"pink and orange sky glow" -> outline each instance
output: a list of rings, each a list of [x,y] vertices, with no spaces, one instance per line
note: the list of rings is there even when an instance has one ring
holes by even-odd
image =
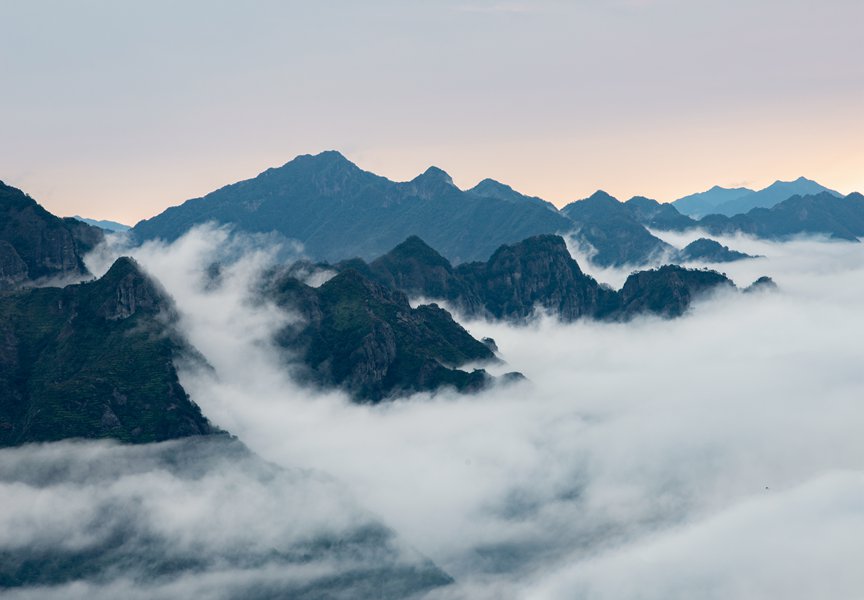
[[[804,175],[843,193],[864,189],[864,4],[858,0],[598,0],[503,2],[474,0],[333,2],[222,1],[150,2],[13,0],[0,4],[0,82],[0,179],[25,190],[55,214],[111,219],[131,224],[191,198],[289,161],[296,155],[337,148],[361,167],[396,180],[409,180],[433,164],[446,170],[463,189],[489,176],[561,206],[601,188],[622,199],[639,194],[666,201],[716,185],[759,187]]]

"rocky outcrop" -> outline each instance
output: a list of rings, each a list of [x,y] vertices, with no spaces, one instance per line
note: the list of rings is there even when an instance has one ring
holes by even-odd
[[[523,320],[537,311],[548,312],[568,321],[584,317],[598,317],[609,313],[615,308],[615,294],[584,273],[570,255],[562,238],[558,236],[546,235],[530,238],[519,243],[500,247],[487,262],[459,266],[457,271],[481,300],[486,315],[496,319]]]
[[[735,290],[734,286],[730,280],[723,275],[714,271],[689,269],[674,265],[668,265],[655,269],[637,272],[628,277],[619,294],[620,306],[616,314],[619,318],[629,318],[641,314],[653,314],[671,318],[683,315],[696,297],[715,290],[724,289]]]
[[[302,380],[319,385],[342,387],[357,401],[376,402],[410,392],[433,390],[448,386],[464,392],[475,391],[492,381],[484,370],[463,371],[458,368],[468,363],[496,360],[492,351],[457,324],[448,312],[434,304],[412,308],[403,292],[372,281],[354,269],[345,270],[315,289],[286,274],[276,275],[267,285],[266,294],[287,309],[298,311],[304,316],[302,322],[285,328],[277,337],[278,343],[302,360],[294,367]]]
[[[73,219],[61,219],[51,214],[20,190],[0,182],[0,289],[12,289],[25,284],[38,283],[45,280],[79,278],[87,274],[82,257],[102,240],[102,232],[98,229]],[[26,273],[22,269],[23,264],[26,268]]]
[[[127,319],[141,310],[153,313],[158,311],[165,300],[167,294],[151,278],[145,275],[133,259],[126,257],[121,257],[116,261],[105,275],[97,283],[98,288],[106,290],[106,300],[97,308],[97,313],[104,318],[110,320]]]
[[[119,259],[102,279],[63,288],[33,288],[0,294],[0,446],[73,438],[115,438],[125,442],[141,443],[211,433],[213,429],[180,385],[173,359],[189,349],[173,329],[174,310],[170,298],[130,259]]]

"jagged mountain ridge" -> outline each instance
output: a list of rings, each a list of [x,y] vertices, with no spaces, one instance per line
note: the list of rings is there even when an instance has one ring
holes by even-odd
[[[398,183],[362,170],[337,152],[330,151],[313,156],[300,156],[279,168],[267,170],[255,178],[227,186],[204,197],[188,201],[136,225],[132,231],[139,240],[158,238],[174,240],[195,225],[209,221],[233,225],[239,230],[256,233],[277,232],[286,238],[301,241],[309,258],[332,262],[356,256],[369,260],[382,254],[412,234],[418,234],[446,251],[450,261],[461,262],[487,257],[502,243],[516,241],[535,234],[570,229],[569,221],[555,211],[537,203],[505,201],[459,190],[442,170],[433,167],[409,182]]]
[[[522,324],[540,311],[554,315],[564,321],[573,321],[582,318],[610,320],[628,320],[640,314],[653,314],[669,317],[679,316],[688,309],[693,299],[710,290],[735,286],[724,276],[712,271],[686,269],[675,266],[633,273],[621,291],[614,291],[583,272],[570,254],[562,237],[551,235],[541,235],[499,248],[487,262],[466,263],[454,267],[442,256],[416,236],[410,238],[385,255],[368,264],[352,261],[334,266],[337,270],[348,268],[361,271],[385,285],[392,286],[414,297],[443,301],[466,316],[506,320]],[[666,299],[666,305],[654,300],[643,300],[642,295]]]

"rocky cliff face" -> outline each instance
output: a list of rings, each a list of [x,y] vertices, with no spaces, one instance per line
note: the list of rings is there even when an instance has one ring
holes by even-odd
[[[562,238],[552,235],[533,237],[516,244],[501,246],[486,263],[461,266],[457,271],[480,298],[487,314],[496,319],[519,320],[529,317],[538,310],[557,315],[564,320],[571,321],[585,316],[592,317],[605,315],[615,307],[614,292],[599,285],[597,281],[582,272],[576,261],[572,259]]]
[[[0,446],[71,438],[114,438],[127,442],[148,442],[213,432],[211,427],[180,385],[172,360],[186,348],[171,326],[173,308],[170,299],[129,259],[119,259],[101,280],[61,288],[35,288],[0,294]]]
[[[451,318],[450,314],[436,305],[411,308],[404,293],[372,281],[353,269],[346,270],[317,288],[313,288],[288,275],[277,276],[268,286],[267,293],[281,305],[300,312],[304,317],[303,323],[285,329],[278,337],[279,344],[303,358],[298,374],[309,383],[338,386],[349,392],[355,400],[376,402],[401,394],[449,386],[461,391],[475,391],[492,380],[483,370],[463,371],[458,367],[471,362],[495,360],[493,353],[486,345],[476,340]]]
[[[0,289],[13,289],[25,284],[56,278],[64,279],[80,277],[87,274],[82,257],[102,240],[102,231],[73,219],[61,219],[48,212],[20,190],[0,182]]]

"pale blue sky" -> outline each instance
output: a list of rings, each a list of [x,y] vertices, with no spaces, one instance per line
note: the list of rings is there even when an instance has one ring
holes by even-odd
[[[363,167],[394,179],[409,179],[433,163],[447,170],[463,188],[488,175],[560,205],[602,188],[622,198],[642,194],[666,200],[718,184],[759,186],[804,175],[844,192],[864,188],[864,4],[858,0],[597,0],[505,2],[475,0],[338,2],[110,1],[0,0],[0,179],[25,189],[53,211],[133,222],[179,202],[285,162],[298,154],[336,148]]]

